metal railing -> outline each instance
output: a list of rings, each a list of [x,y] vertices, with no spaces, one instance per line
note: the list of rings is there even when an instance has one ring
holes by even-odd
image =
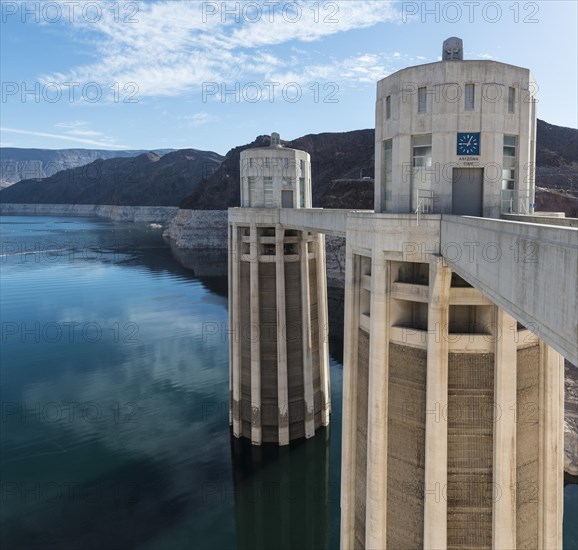
[[[501,213],[522,214],[530,214],[533,206],[531,202],[531,194],[529,190],[522,190],[520,191],[505,189],[501,191]]]
[[[420,214],[426,214],[433,213],[434,199],[433,191],[424,189],[418,189],[416,198],[417,206],[415,210],[415,213],[417,217],[417,224],[419,227],[419,222]]]

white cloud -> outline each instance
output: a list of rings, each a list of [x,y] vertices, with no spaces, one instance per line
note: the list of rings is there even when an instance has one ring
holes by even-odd
[[[476,55],[475,56],[481,59],[492,60],[497,59],[496,56],[494,56],[488,53],[479,53],[475,54],[472,55]]]
[[[66,134],[57,134],[42,132],[24,130],[6,127],[1,127],[0,132],[19,134],[38,137],[42,137],[79,143],[96,146],[104,148],[121,149],[134,149],[133,147],[126,145],[114,143],[112,139],[102,140],[93,140]]]
[[[65,135],[71,136],[92,137],[104,137],[103,131],[101,132],[84,128],[88,124],[86,121],[74,120],[76,121],[63,122],[59,122],[54,124],[55,129],[56,128],[65,130]]]
[[[73,121],[61,122],[55,123],[54,127],[58,128],[65,129],[73,129],[88,125],[87,121],[75,120]]]
[[[219,117],[210,114],[206,112],[200,112],[190,115],[181,115],[177,116],[178,120],[186,121],[189,127],[198,127],[210,123],[219,121]]]
[[[277,82],[294,82],[300,85],[304,90],[313,83],[332,83],[340,88],[347,87],[355,87],[366,84],[375,85],[375,82],[387,76],[397,69],[400,59],[407,59],[406,55],[398,57],[394,54],[379,53],[381,54],[360,54],[341,59],[335,59],[326,64],[307,65],[303,68],[296,67],[286,72],[277,72],[270,75],[270,80]]]
[[[336,69],[343,66],[347,69],[340,78],[345,86],[349,77],[356,83],[365,81],[365,72],[373,60],[362,60],[363,66],[359,71],[348,66],[350,58],[336,60],[315,51],[315,63],[311,64],[306,44],[355,29],[363,29],[379,23],[399,20],[399,15],[392,2],[367,0],[309,3],[302,0],[291,5],[298,6],[297,12],[288,8],[289,3],[270,3],[272,11],[262,1],[260,13],[240,2],[139,2],[135,22],[123,21],[114,10],[102,10],[102,19],[93,24],[78,19],[72,27],[79,32],[79,39],[86,41],[86,36],[93,40],[98,61],[75,67],[68,71],[43,75],[41,82],[97,82],[106,88],[118,82],[121,87],[127,83],[135,83],[138,89],[135,97],[156,96],[179,96],[202,87],[202,83],[266,82],[273,72],[278,75],[307,74],[310,82],[335,78]],[[239,23],[234,22],[236,9],[240,17]],[[378,60],[374,67],[381,67]]]
[[[75,136],[96,137],[103,136],[103,133],[101,132],[96,131],[92,130],[88,130],[74,129],[76,130],[71,130],[65,134]]]

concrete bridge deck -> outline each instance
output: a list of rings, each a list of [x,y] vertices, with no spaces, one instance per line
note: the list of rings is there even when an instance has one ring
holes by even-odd
[[[371,211],[357,211],[312,208],[308,209],[254,209],[256,223],[279,224],[285,227],[345,237],[348,231],[380,232],[380,240],[388,241],[388,250],[399,250],[409,260],[411,255],[418,255],[412,261],[428,261],[424,258],[430,254],[440,254],[455,272],[573,363],[578,365],[578,228],[486,218],[443,215],[421,215],[418,227],[415,214],[375,214]],[[229,219],[234,222],[237,209],[229,209]],[[246,219],[248,209],[244,207],[242,216]]]
[[[482,218],[450,216],[443,216],[441,224],[441,253],[452,270],[485,295],[574,364],[578,364],[578,229],[567,227]]]

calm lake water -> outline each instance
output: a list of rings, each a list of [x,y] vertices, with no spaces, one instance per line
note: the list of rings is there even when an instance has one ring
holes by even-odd
[[[216,277],[215,262],[189,255],[186,270],[175,260],[158,231],[141,224],[124,224],[85,218],[0,216],[1,323],[0,390],[1,409],[0,462],[0,548],[110,549],[338,548],[342,373],[340,341],[331,343],[332,426],[312,439],[278,451],[231,440],[228,422],[228,359],[226,278]],[[566,486],[566,517],[578,517],[578,485]],[[569,534],[570,521],[565,521],[565,548],[577,548],[576,533]],[[330,317],[335,320],[341,313],[339,292],[330,300]]]

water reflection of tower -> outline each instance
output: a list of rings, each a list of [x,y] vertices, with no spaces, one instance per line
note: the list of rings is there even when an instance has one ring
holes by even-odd
[[[334,500],[339,498],[339,489],[329,484],[329,428],[321,428],[311,440],[302,439],[287,446],[267,445],[253,446],[248,439],[231,437],[237,542],[238,549],[304,548],[325,548],[329,547],[330,506]]]

